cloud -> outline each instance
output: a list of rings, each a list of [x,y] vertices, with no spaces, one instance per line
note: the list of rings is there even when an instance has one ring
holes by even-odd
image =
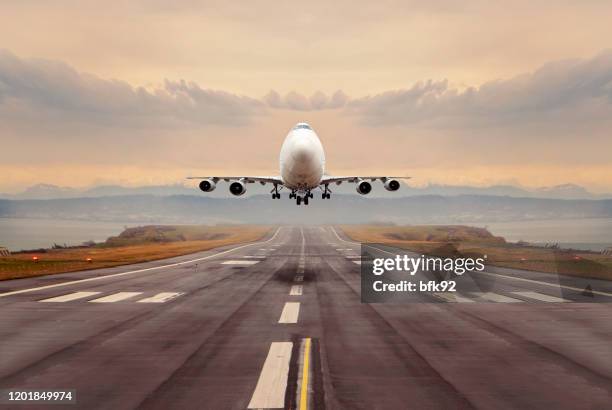
[[[505,80],[490,81],[478,87],[471,87],[461,91],[451,87],[446,80],[420,82],[407,89],[395,90],[351,101],[347,107],[347,111],[357,116],[362,123],[373,126],[422,126],[436,128],[458,128],[509,127],[536,125],[555,130],[569,126],[607,124],[612,116],[612,51],[606,51],[590,59],[558,61],[546,64],[534,72]]]
[[[309,97],[307,97],[294,91],[289,92],[283,97],[277,91],[272,90],[261,99],[270,107],[276,109],[285,109],[299,111],[310,111],[342,108],[348,103],[349,99],[345,93],[339,90],[329,96],[319,90]]]
[[[222,126],[239,126],[249,123],[253,117],[266,111],[264,104],[258,100],[221,91],[205,89],[194,83],[166,80],[162,85],[149,89],[134,87],[123,81],[102,79],[90,74],[82,73],[63,63],[54,61],[21,59],[6,51],[0,51],[0,121],[6,125],[35,124],[61,128],[68,124],[98,127],[133,127],[144,128],[197,127],[213,125]]]

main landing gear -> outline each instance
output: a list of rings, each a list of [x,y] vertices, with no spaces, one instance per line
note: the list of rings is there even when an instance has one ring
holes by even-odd
[[[272,199],[280,199],[280,193],[278,191],[278,185],[275,184],[274,187],[275,188],[271,191],[272,195]]]
[[[313,198],[313,194],[309,191],[307,191],[303,197],[297,195],[295,191],[290,194],[290,199],[293,195],[293,198],[296,198],[296,204],[301,206],[302,202],[305,206],[309,204],[309,198]]]
[[[328,184],[325,184],[324,188],[324,192],[322,194],[322,199],[330,199],[331,195],[331,192],[328,187]]]

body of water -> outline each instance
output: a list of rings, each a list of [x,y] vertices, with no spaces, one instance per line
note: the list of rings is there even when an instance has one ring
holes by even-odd
[[[13,251],[28,249],[49,248],[55,243],[62,245],[79,245],[86,241],[100,242],[123,231],[125,224],[116,222],[98,222],[48,219],[10,218],[0,218],[0,246],[4,246]]]
[[[478,223],[478,227],[486,227],[494,235],[504,237],[507,241],[515,242],[520,240],[539,245],[550,243],[558,243],[560,247],[578,249],[600,251],[605,248],[612,246],[612,218],[594,218],[588,219],[548,220]]]

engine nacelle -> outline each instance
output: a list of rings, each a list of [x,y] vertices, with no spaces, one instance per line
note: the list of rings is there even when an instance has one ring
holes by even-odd
[[[216,184],[213,180],[209,179],[207,179],[200,182],[199,187],[202,191],[206,192],[210,192],[214,190],[216,188]]]
[[[357,183],[356,190],[359,194],[364,195],[366,195],[371,192],[372,188],[372,186],[369,182],[361,180]]]
[[[240,196],[244,194],[246,191],[246,184],[241,181],[237,181],[230,184],[229,189],[232,194],[236,196]]]
[[[393,179],[389,179],[385,181],[384,186],[387,191],[396,191],[400,188],[400,184],[398,180]]]

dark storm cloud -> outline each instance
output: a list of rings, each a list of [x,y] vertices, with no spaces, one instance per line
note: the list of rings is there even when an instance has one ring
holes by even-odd
[[[434,127],[474,128],[492,126],[515,126],[538,123],[557,129],[581,123],[597,126],[597,122],[608,123],[612,115],[612,51],[607,51],[587,60],[571,60],[549,63],[532,73],[518,76],[508,80],[490,81],[477,88],[471,87],[462,91],[449,87],[447,80],[420,82],[407,89],[391,91],[355,100],[348,104],[348,111],[358,116],[362,123],[375,126],[407,126],[420,125]]]
[[[65,123],[95,125],[103,127],[167,127],[220,125],[225,126],[238,126],[248,123],[254,116],[263,112],[266,106],[258,100],[221,91],[204,89],[196,84],[183,81],[165,81],[163,85],[150,89],[132,86],[122,81],[101,79],[95,76],[79,72],[64,63],[54,61],[21,59],[6,51],[0,51],[0,120],[6,125],[17,122],[39,123],[43,125],[60,127]]]

